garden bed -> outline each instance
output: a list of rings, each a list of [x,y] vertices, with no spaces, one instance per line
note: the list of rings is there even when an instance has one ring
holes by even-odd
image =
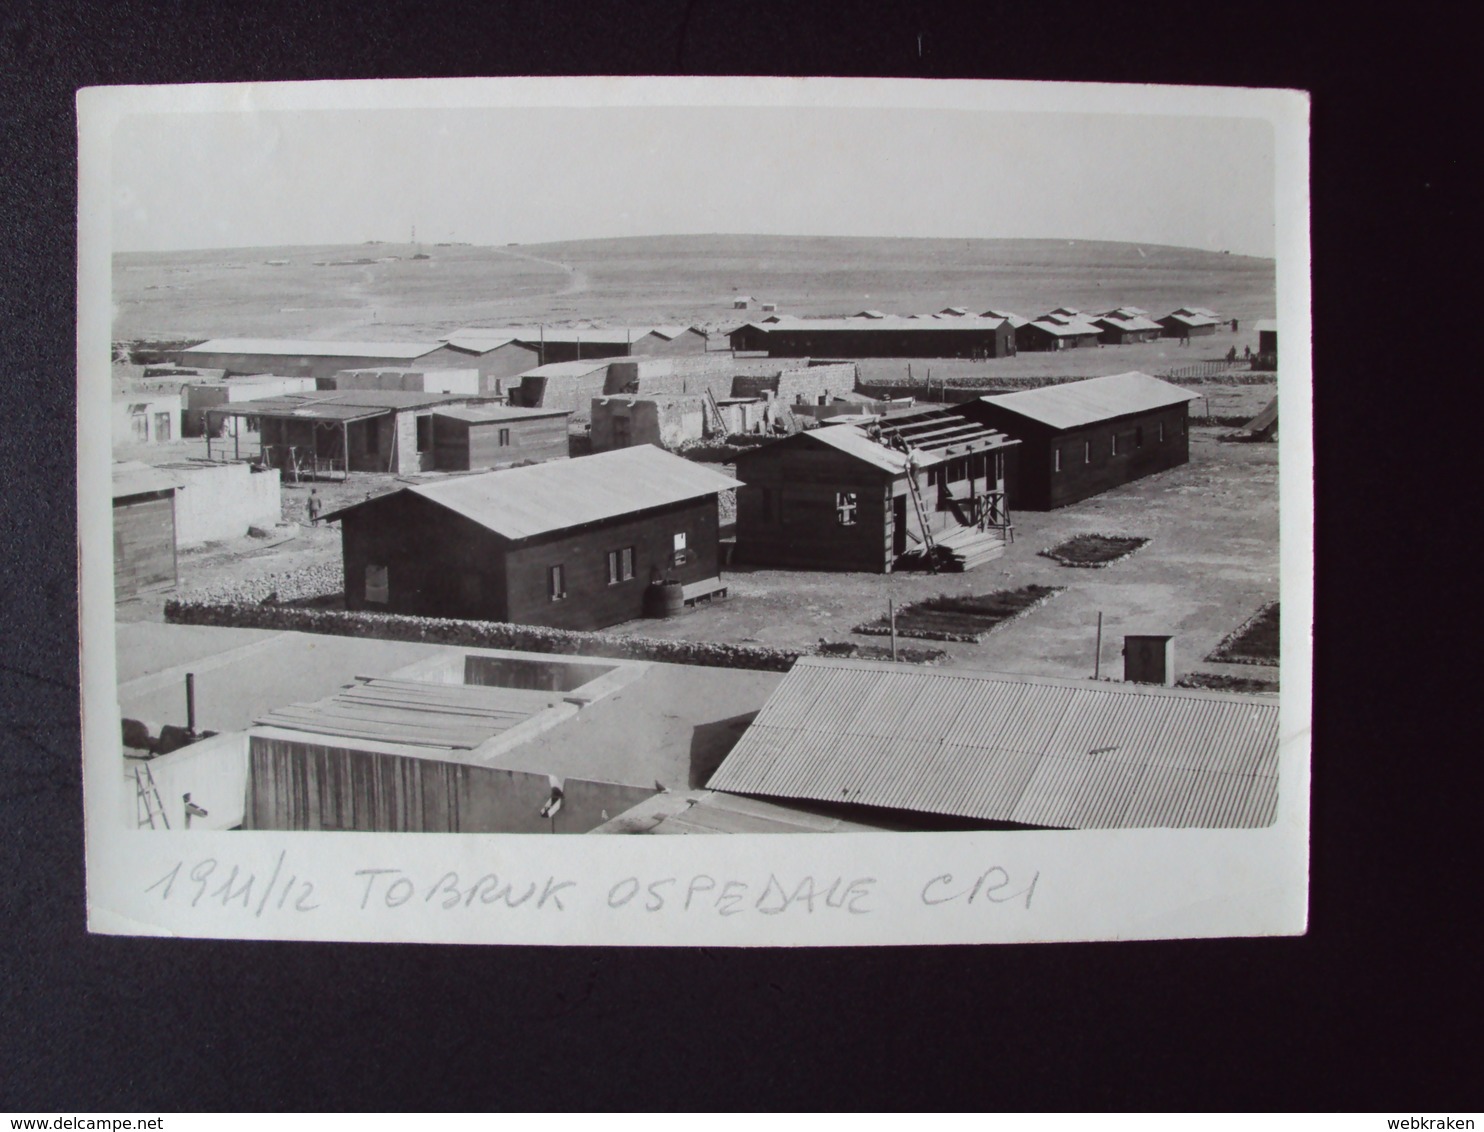
[[[1176,681],[1175,687],[1247,693],[1279,693],[1279,682],[1275,679],[1266,679],[1258,677],[1246,677],[1215,673],[1188,673]]]
[[[897,635],[923,639],[976,643],[1004,624],[1027,613],[1051,598],[1063,588],[1031,584],[1015,590],[997,591],[982,595],[942,595],[905,606],[895,615]],[[881,618],[856,627],[853,631],[866,635],[890,635],[891,629],[888,618]]]
[[[1279,603],[1271,601],[1219,643],[1206,659],[1213,662],[1261,665],[1278,665],[1280,652],[1279,629]]]
[[[817,655],[853,659],[892,660],[890,646],[865,645],[852,642],[822,642],[817,649]],[[940,663],[949,656],[945,650],[933,648],[916,648],[898,647],[896,660],[901,663],[932,665]]]
[[[1065,566],[1079,568],[1104,568],[1135,553],[1149,542],[1148,538],[1138,536],[1086,533],[1073,536],[1052,547],[1043,549],[1039,553]]]

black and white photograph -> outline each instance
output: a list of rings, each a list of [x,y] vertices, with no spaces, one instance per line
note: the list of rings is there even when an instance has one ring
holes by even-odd
[[[1312,595],[1307,100],[1290,91],[1030,83],[743,79],[503,79],[94,89],[80,94],[79,495],[89,914],[95,932],[230,937],[545,943],[896,944],[1294,934],[1306,928]]]

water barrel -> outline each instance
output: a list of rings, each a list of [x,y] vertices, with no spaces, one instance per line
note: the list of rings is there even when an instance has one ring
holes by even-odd
[[[649,585],[648,602],[651,616],[658,618],[672,617],[682,612],[684,608],[683,588],[679,582],[660,582]]]

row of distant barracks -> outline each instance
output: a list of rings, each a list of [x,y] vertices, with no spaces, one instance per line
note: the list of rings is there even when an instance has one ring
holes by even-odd
[[[346,603],[349,609],[523,623],[569,629],[595,629],[651,614],[659,589],[686,603],[725,594],[719,493],[737,491],[736,554],[740,562],[781,567],[891,572],[903,555],[932,541],[969,569],[1003,549],[1012,508],[1054,508],[1189,460],[1187,406],[1193,394],[1145,374],[1125,374],[888,416],[879,424],[831,424],[760,446],[736,459],[737,479],[650,445],[410,486],[327,515],[342,524]]]

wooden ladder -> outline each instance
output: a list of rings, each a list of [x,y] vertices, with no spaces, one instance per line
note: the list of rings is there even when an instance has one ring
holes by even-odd
[[[709,408],[716,423],[716,435],[722,437],[727,435],[726,423],[719,405],[715,398],[713,390],[708,386],[705,392],[705,403]]]
[[[921,533],[930,572],[937,573],[938,569],[937,558],[937,548],[932,536],[926,507],[916,480],[916,469],[909,465],[907,473],[907,484],[919,520]]]
[[[135,768],[137,828],[143,828],[147,825],[151,829],[159,828],[156,824],[157,815],[166,830],[170,827],[157,784],[148,765],[142,765]]]

